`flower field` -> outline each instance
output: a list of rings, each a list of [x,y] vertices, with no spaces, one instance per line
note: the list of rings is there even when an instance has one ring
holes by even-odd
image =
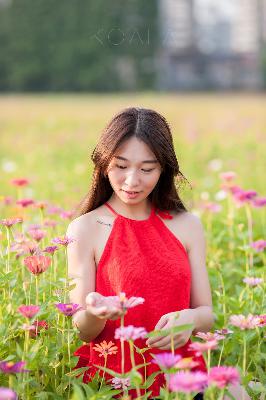
[[[88,368],[74,369],[78,359],[72,354],[82,343],[78,338],[78,332],[71,318],[81,305],[69,303],[68,293],[74,287],[67,275],[67,247],[73,238],[65,236],[67,227],[73,216],[74,208],[88,190],[93,166],[89,158],[101,131],[114,113],[129,105],[139,105],[157,110],[165,116],[171,126],[180,169],[190,184],[180,186],[180,194],[190,211],[200,216],[205,228],[207,243],[207,265],[212,290],[215,324],[211,332],[200,332],[193,337],[191,347],[206,359],[207,373],[193,372],[192,361],[175,355],[173,350],[154,356],[153,362],[158,365],[166,380],[159,399],[192,399],[198,392],[205,390],[205,400],[222,399],[228,391],[228,386],[240,383],[247,391],[251,399],[266,399],[266,366],[265,249],[266,245],[265,224],[266,197],[264,172],[265,166],[266,98],[256,95],[231,96],[195,95],[180,96],[148,93],[143,95],[0,96],[0,121],[1,139],[0,158],[1,178],[0,201],[0,283],[1,297],[0,316],[1,320],[0,365],[0,399],[63,399],[78,400],[87,399],[138,398],[147,399],[154,376],[143,378],[134,360],[134,352],[145,354],[145,349],[139,349],[134,342],[140,337],[145,338],[167,334],[163,331],[146,332],[144,327],[127,326],[126,319],[127,308],[144,306],[145,299],[126,297],[126,293],[119,293],[112,299],[123,311],[121,326],[116,332],[116,339],[121,340],[121,345],[130,347],[132,370],[123,374],[108,370],[108,359],[118,352],[113,342],[102,342],[96,347],[99,354],[99,372],[89,384],[84,384],[80,375]],[[176,326],[169,334],[173,335],[181,329]]]

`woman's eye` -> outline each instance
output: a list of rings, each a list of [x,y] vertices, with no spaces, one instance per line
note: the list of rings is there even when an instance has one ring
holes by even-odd
[[[128,167],[119,165],[116,164],[116,167],[120,169],[125,169]],[[143,172],[147,172],[147,173],[152,171],[154,169],[142,169]]]

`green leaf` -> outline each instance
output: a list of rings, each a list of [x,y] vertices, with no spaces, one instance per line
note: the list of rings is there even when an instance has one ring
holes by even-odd
[[[89,367],[83,367],[76,369],[70,372],[65,374],[67,376],[71,377],[75,377],[80,374],[88,370]]]
[[[150,332],[145,336],[150,337],[168,336],[172,333],[173,334],[184,331],[190,329],[194,327],[194,324],[183,324],[185,325],[176,326],[170,329],[155,330],[151,332]]]
[[[131,384],[133,384],[135,386],[140,385],[142,383],[143,379],[142,375],[137,371],[133,369],[130,373],[129,376]]]

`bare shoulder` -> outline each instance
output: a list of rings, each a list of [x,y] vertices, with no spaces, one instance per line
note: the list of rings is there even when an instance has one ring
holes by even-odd
[[[183,239],[186,244],[187,250],[190,250],[204,241],[204,228],[200,217],[188,211],[183,211],[183,212],[172,214],[174,217],[172,221],[179,231],[183,236]]]
[[[71,234],[74,235],[82,235],[90,232],[95,229],[96,229],[97,224],[96,223],[97,209],[95,209],[76,218],[71,221],[68,226],[67,231],[67,235],[71,236]]]

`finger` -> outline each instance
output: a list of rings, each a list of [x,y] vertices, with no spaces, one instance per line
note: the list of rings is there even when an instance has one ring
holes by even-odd
[[[149,344],[149,347],[154,347],[158,348],[158,347],[166,345],[169,341],[170,341],[169,336],[168,336],[161,338],[155,342]]]
[[[161,350],[171,350],[172,346],[171,340],[169,336],[168,338],[167,336],[168,340],[163,342],[162,340],[161,343],[157,343],[156,345],[156,349],[157,348]],[[173,345],[174,349],[178,348],[177,347],[178,340],[174,340]]]
[[[166,325],[168,321],[167,318],[162,318],[162,320],[161,318],[155,326],[154,330],[158,330],[162,329]]]
[[[90,307],[90,311],[96,316],[105,315],[107,312],[107,307],[103,306],[105,307]]]

